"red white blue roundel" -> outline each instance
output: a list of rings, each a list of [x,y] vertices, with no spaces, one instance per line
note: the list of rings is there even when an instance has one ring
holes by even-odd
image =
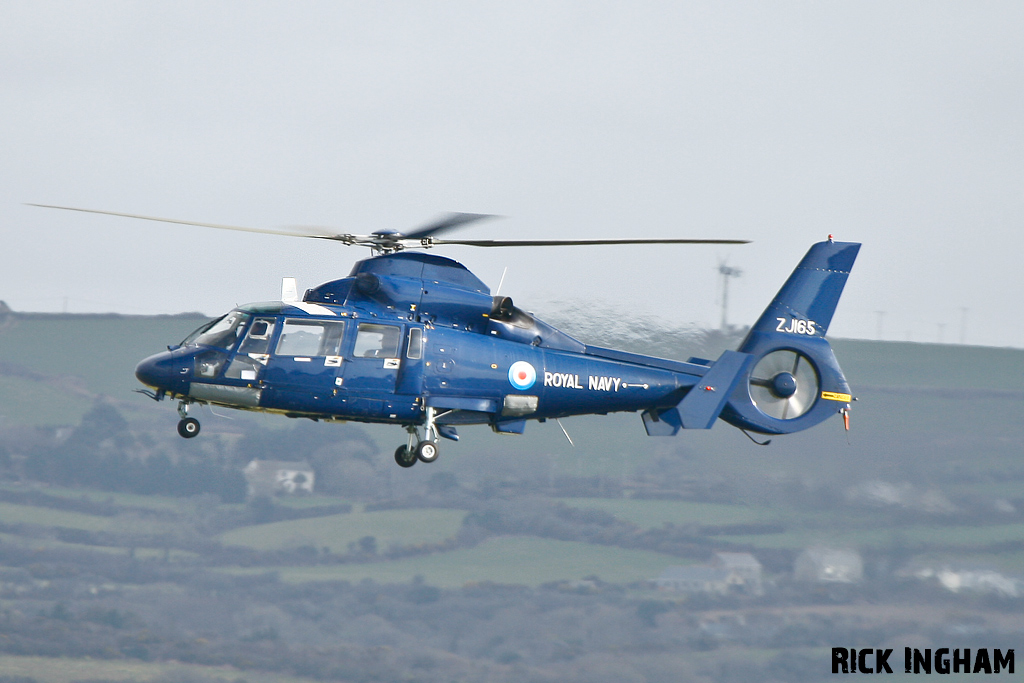
[[[510,366],[508,378],[513,387],[520,390],[526,390],[532,387],[536,381],[537,375],[535,368],[529,363],[525,361],[517,361]]]

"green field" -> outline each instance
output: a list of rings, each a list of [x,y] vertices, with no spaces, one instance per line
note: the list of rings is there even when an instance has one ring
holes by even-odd
[[[38,551],[49,550],[71,550],[79,552],[94,552],[119,555],[127,555],[132,552],[134,558],[140,560],[165,560],[172,562],[193,561],[201,556],[197,553],[183,550],[140,547],[132,548],[121,546],[106,546],[66,542],[47,538],[28,538],[11,534],[0,533],[0,542],[13,545],[21,545]]]
[[[316,494],[310,495],[281,497],[275,500],[276,504],[293,509],[307,509],[332,506],[351,502],[334,496]],[[360,504],[353,504],[353,510],[361,509]]]
[[[251,683],[301,683],[313,680],[250,670],[242,671],[231,667],[188,664],[177,662],[148,663],[135,660],[99,660],[87,658],[60,658],[0,655],[0,677],[28,677],[43,683],[71,683],[75,681],[128,681],[144,683],[155,679],[189,681],[201,677],[200,680],[235,681],[245,680]]]
[[[767,510],[738,505],[731,505],[685,501],[625,499],[572,498],[560,499],[565,504],[571,507],[583,509],[597,509],[610,513],[620,520],[632,523],[644,529],[660,527],[668,523],[676,525],[694,524],[712,526],[769,522],[774,520],[774,515]]]
[[[857,548],[873,547],[882,548],[897,545],[913,550],[931,546],[955,548],[970,548],[1005,542],[1024,541],[1024,524],[1006,524],[1002,525],[969,526],[911,525],[888,528],[871,528],[836,530],[798,529],[775,534],[719,536],[718,540],[734,543],[747,544],[761,548],[781,548],[800,549],[813,545],[846,546]]]
[[[290,582],[345,580],[355,582],[369,578],[379,583],[407,583],[419,575],[427,584],[443,587],[459,587],[469,583],[489,582],[501,584],[536,586],[549,582],[580,580],[593,575],[609,583],[628,583],[656,578],[667,566],[687,564],[685,560],[659,553],[530,537],[509,537],[490,538],[476,547],[387,562],[307,567],[276,567],[281,579]],[[233,573],[261,573],[265,570],[237,570]]]
[[[92,400],[78,392],[63,390],[57,382],[45,383],[21,377],[7,376],[0,376],[0,423],[4,422],[37,426],[58,426],[70,424],[77,424],[92,405]]]
[[[104,531],[112,528],[114,517],[106,517],[40,507],[0,502],[0,523],[9,524],[32,524],[51,527],[60,527],[90,531]]]
[[[270,523],[233,530],[221,535],[220,539],[224,544],[243,546],[259,550],[277,550],[309,545],[319,548],[326,547],[335,552],[346,552],[349,544],[368,536],[375,537],[379,551],[385,551],[391,544],[402,546],[439,543],[453,537],[458,531],[467,513],[461,510],[427,509],[404,509],[373,512],[358,512],[306,519]]]
[[[175,511],[180,509],[183,503],[183,499],[152,494],[148,495],[125,493],[96,491],[79,488],[73,488],[51,485],[31,487],[23,485],[15,485],[8,483],[0,483],[0,489],[17,492],[23,492],[33,490],[51,496],[74,500],[84,500],[95,503],[108,503],[123,507],[130,507],[162,511]]]

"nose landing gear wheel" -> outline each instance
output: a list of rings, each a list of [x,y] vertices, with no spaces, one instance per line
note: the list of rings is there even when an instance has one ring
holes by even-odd
[[[395,450],[395,460],[398,465],[404,468],[412,467],[417,461],[417,457],[415,452],[409,450],[407,446],[404,445]]]
[[[184,438],[192,438],[198,435],[200,431],[200,422],[196,419],[191,417],[187,417],[180,420],[177,426],[177,430],[180,436]]]
[[[421,441],[416,448],[416,457],[421,461],[425,463],[432,463],[438,458],[439,450],[436,443],[429,441]]]

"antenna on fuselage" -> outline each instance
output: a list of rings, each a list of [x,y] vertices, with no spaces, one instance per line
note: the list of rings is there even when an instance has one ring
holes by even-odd
[[[297,280],[293,277],[282,277],[281,302],[299,302],[297,284]]]
[[[564,435],[570,444],[574,449],[575,445],[567,431],[558,418],[555,418],[555,420]]]
[[[499,296],[506,276],[508,269],[507,265],[504,269],[497,288],[493,296]]]

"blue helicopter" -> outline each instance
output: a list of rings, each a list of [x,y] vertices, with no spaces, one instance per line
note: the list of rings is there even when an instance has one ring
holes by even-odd
[[[409,435],[394,455],[402,468],[438,459],[440,438],[458,440],[457,426],[483,423],[499,433],[522,434],[528,420],[546,421],[574,415],[639,412],[648,436],[670,436],[682,429],[710,429],[719,418],[747,433],[774,435],[804,430],[839,412],[848,426],[851,391],[825,335],[861,244],[828,240],[812,246],[736,351],[726,351],[717,359],[670,360],[587,345],[515,306],[510,297],[492,295],[490,288],[456,260],[408,249],[458,244],[482,247],[626,244],[737,244],[740,240],[639,239],[552,240],[448,240],[437,235],[488,216],[479,214],[453,214],[406,234],[388,230],[362,235],[266,230],[66,207],[49,207],[174,223],[263,233],[296,235],[370,247],[374,256],[357,262],[348,277],[324,283],[298,296],[294,280],[285,279],[281,300],[240,306],[197,329],[180,343],[139,362],[135,374],[151,398],[178,400],[178,433],[187,439],[199,435],[200,423],[188,410],[198,403],[328,421],[354,421],[400,425]]]

